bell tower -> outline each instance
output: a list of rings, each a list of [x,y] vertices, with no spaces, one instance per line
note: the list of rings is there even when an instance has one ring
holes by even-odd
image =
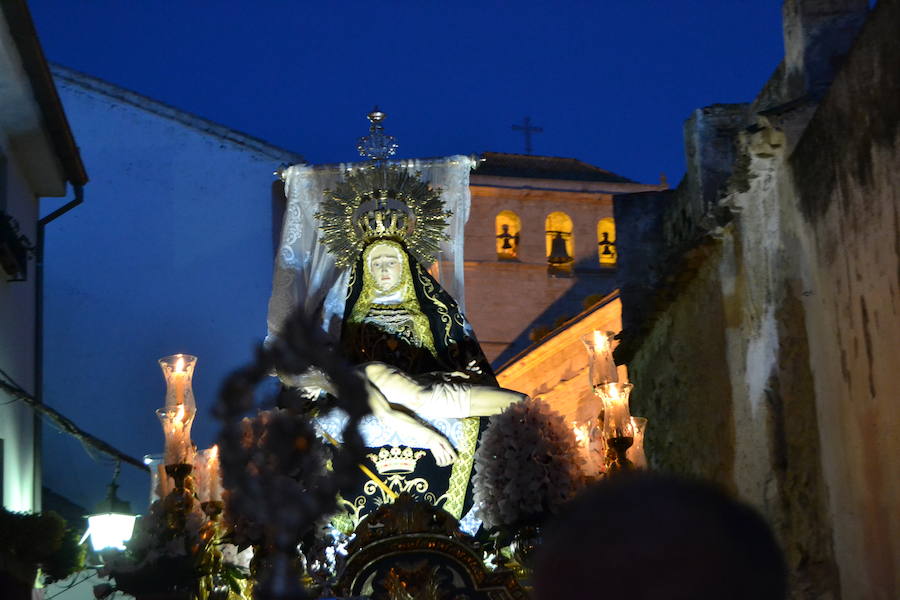
[[[533,155],[487,152],[482,155],[483,161],[470,177],[471,209],[465,231],[466,313],[488,358],[497,368],[564,322],[581,314],[587,305],[616,290],[615,231],[613,209],[614,194],[665,189],[665,184],[641,184],[576,159]]]

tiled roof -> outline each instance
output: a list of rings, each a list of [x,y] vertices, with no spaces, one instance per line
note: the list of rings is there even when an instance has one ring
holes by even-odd
[[[577,159],[570,158],[489,152],[484,152],[482,156],[484,161],[472,175],[545,179],[556,179],[582,181],[593,181],[623,183],[635,183],[631,180]]]

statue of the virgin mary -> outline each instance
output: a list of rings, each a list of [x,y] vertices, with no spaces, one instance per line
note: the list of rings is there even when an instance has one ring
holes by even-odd
[[[297,304],[321,318],[322,325],[365,380],[373,415],[363,420],[361,432],[370,452],[356,488],[342,492],[343,520],[349,530],[363,516],[401,491],[442,507],[458,519],[465,516],[471,504],[470,481],[475,450],[483,419],[525,396],[498,387],[495,377],[458,302],[438,280],[442,278],[462,298],[462,230],[468,210],[468,174],[476,161],[462,156],[436,161],[389,164],[383,156],[368,164],[338,168],[290,167],[284,173],[288,203],[269,314],[269,336],[276,336],[282,320]],[[329,383],[312,373],[281,380],[311,395],[329,392]],[[322,435],[336,441],[347,416],[334,412],[316,417]],[[383,112],[370,115],[371,137],[381,135]],[[471,516],[462,522],[471,528],[476,524]],[[449,224],[454,235],[444,233]]]

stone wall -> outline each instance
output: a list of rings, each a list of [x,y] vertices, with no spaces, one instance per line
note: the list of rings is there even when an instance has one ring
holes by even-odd
[[[635,387],[633,410],[650,418],[646,447],[651,464],[658,468],[714,479],[763,511],[780,539],[790,567],[793,598],[891,599],[900,595],[900,476],[900,370],[896,369],[900,329],[900,243],[898,239],[900,140],[900,41],[896,35],[900,6],[895,0],[879,2],[846,58],[853,27],[866,7],[850,2],[785,2],[786,60],[752,106],[744,126],[736,129],[730,176],[710,206],[723,219],[694,223],[698,233],[689,249],[672,247],[671,207],[663,212],[658,243],[671,246],[660,251],[658,290],[632,301],[622,288],[624,337],[616,358],[626,362]],[[699,204],[705,169],[690,153],[687,179],[670,200],[671,206]],[[629,260],[622,255],[619,267],[623,282],[640,280],[641,273],[629,273]],[[702,136],[685,141],[688,148],[722,143]],[[630,235],[619,212],[619,198],[615,199],[620,238]],[[822,89],[823,73],[837,73],[828,91]],[[826,50],[828,35],[833,35],[833,53]],[[796,31],[819,37],[811,41]]]
[[[618,258],[618,269],[616,278],[623,304],[622,328],[634,334],[650,321],[649,316],[655,308],[656,301],[653,292],[659,288],[665,273],[663,266],[666,262],[659,260],[664,248],[662,232],[663,217],[668,207],[672,206],[673,190],[657,191],[616,196],[614,204],[614,218],[619,230],[628,233],[617,240]]]
[[[900,371],[897,358],[900,347],[900,104],[900,3],[892,0],[880,2],[788,162],[795,188],[794,207],[803,223],[800,237],[804,262],[801,266],[807,293],[804,304],[822,444],[822,459],[833,521],[835,553],[846,598],[900,598],[900,444]]]

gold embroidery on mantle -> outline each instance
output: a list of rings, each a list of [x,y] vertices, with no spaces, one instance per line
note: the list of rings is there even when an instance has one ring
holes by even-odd
[[[414,450],[410,447],[381,447],[378,454],[368,454],[367,457],[374,463],[377,470],[383,477],[382,482],[397,495],[404,493],[415,493],[430,504],[436,505],[439,499],[434,492],[429,491],[429,481],[423,477],[407,478],[415,469],[418,460],[428,453],[424,450]],[[373,481],[367,480],[363,486],[363,494],[349,501],[338,495],[338,504],[341,511],[331,518],[332,524],[336,529],[348,534],[356,528],[362,518],[363,511],[369,512],[382,505],[391,503],[392,500],[384,490]],[[446,498],[447,494],[440,498]]]
[[[425,275],[425,271],[420,264],[416,263],[415,266],[417,276],[422,287],[423,295],[435,306],[441,322],[444,326],[443,342],[445,346],[449,346],[451,342],[450,337],[452,322],[449,312],[448,307],[436,297],[435,289],[434,285],[429,278]]]
[[[462,419],[462,438],[458,452],[458,456],[452,467],[447,491],[438,501],[444,500],[443,508],[457,519],[461,518],[467,488],[473,466],[479,430],[479,417],[469,417]]]

